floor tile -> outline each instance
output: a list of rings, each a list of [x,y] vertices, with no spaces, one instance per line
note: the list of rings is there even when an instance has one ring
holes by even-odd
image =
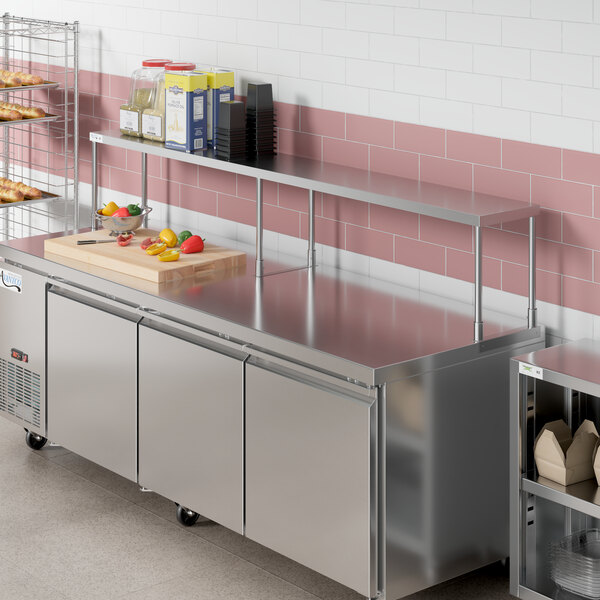
[[[42,580],[27,573],[15,566],[5,564],[0,565],[0,597],[4,600],[23,600],[31,598],[42,598],[45,600],[67,600],[67,597],[45,584]]]
[[[64,449],[49,448],[36,452],[25,446],[23,429],[0,418],[0,600],[26,600],[33,596],[51,600],[200,600],[217,598],[221,600],[359,600],[360,596],[351,590],[219,525],[201,518],[192,528],[185,528],[176,521],[174,502],[157,494],[140,492],[138,486]],[[510,600],[506,570],[496,565],[484,569],[411,596],[406,600]]]

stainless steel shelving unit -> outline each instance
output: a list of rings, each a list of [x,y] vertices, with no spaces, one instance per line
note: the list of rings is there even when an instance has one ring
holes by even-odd
[[[560,597],[561,592],[550,579],[549,545],[579,530],[600,526],[600,491],[595,478],[568,486],[563,486],[538,475],[533,456],[533,444],[544,423],[563,418],[574,432],[586,417],[598,424],[600,415],[600,341],[581,340],[515,357],[511,361],[511,404],[510,427],[511,434],[510,485],[511,531],[511,594],[526,600],[542,600]]]
[[[78,184],[79,127],[78,122],[78,22],[68,23],[18,17],[4,13],[0,30],[0,66],[6,70],[31,72],[44,77],[44,84],[0,89],[0,99],[19,104],[40,106],[48,114],[42,118],[0,122],[0,175],[42,189],[42,199],[9,204],[0,204],[0,239],[11,239],[79,227]]]
[[[142,205],[147,204],[147,155],[153,155],[256,178],[257,195],[256,220],[256,277],[264,276],[263,257],[263,203],[262,182],[266,180],[307,189],[307,201],[309,209],[309,234],[306,265],[310,268],[315,266],[314,192],[321,192],[468,225],[475,227],[475,270],[474,341],[483,340],[482,299],[482,228],[525,218],[529,219],[529,305],[527,319],[529,328],[536,327],[535,286],[535,219],[540,207],[515,200],[452,188],[289,155],[277,155],[252,161],[231,162],[216,158],[211,150],[190,154],[165,148],[164,144],[123,135],[118,131],[109,130],[89,133],[92,144],[92,228],[97,227],[94,216],[98,207],[98,188],[97,167],[98,145],[107,145],[141,153]]]

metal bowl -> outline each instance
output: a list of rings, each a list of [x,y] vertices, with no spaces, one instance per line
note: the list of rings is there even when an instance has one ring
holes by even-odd
[[[152,211],[152,207],[147,207],[142,210],[140,215],[125,217],[115,217],[102,215],[99,210],[96,217],[101,223],[103,228],[111,231],[111,235],[118,235],[124,233],[130,233],[141,227],[145,216]]]

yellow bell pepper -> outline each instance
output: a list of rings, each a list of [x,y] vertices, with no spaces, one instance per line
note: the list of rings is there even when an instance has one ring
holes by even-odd
[[[164,242],[158,242],[151,245],[146,249],[146,253],[149,255],[156,255],[161,253],[166,250],[167,246]]]
[[[119,209],[119,207],[115,202],[111,201],[101,210],[101,214],[105,216],[110,216]]]
[[[165,262],[169,262],[178,260],[180,256],[180,251],[177,249],[170,249],[164,251],[158,255],[158,260]]]
[[[160,232],[159,237],[167,246],[167,247],[172,248],[176,246],[178,239],[176,233],[169,228],[165,228]]]

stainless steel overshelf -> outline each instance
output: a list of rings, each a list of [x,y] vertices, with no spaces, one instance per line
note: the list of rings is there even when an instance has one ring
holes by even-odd
[[[476,342],[484,340],[482,310],[482,227],[528,218],[529,222],[529,303],[527,317],[528,327],[536,327],[535,284],[535,219],[540,207],[515,200],[442,186],[290,155],[277,155],[249,161],[231,162],[216,158],[211,149],[191,154],[165,148],[164,144],[123,135],[118,131],[90,132],[92,147],[92,214],[96,212],[98,201],[98,143],[141,153],[141,203],[144,208],[147,202],[147,158],[149,154],[256,178],[256,243],[255,276],[259,278],[266,274],[263,258],[263,180],[306,188],[309,220],[309,230],[307,254],[307,267],[315,267],[315,225],[314,192],[317,191],[428,216],[475,227],[475,294],[473,328],[473,338]]]
[[[524,491],[546,499],[566,507],[589,515],[600,520],[600,489],[595,479],[591,479],[575,484],[567,486],[563,486],[557,483],[542,477],[533,479],[525,475],[522,479],[522,490]]]
[[[539,215],[539,207],[523,202],[501,197],[471,192],[330,163],[282,154],[253,161],[231,162],[216,158],[211,149],[193,154],[168,149],[161,143],[123,135],[118,131],[110,130],[90,133],[90,141],[199,165],[326,193],[473,226],[489,226]]]

